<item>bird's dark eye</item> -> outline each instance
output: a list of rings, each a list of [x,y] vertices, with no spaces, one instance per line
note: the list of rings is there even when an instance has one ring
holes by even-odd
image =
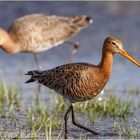
[[[116,43],[114,42],[112,42],[112,45],[116,45]]]

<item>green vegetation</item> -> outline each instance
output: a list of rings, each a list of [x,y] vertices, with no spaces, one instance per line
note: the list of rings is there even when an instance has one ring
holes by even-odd
[[[136,139],[140,138],[140,132],[139,128],[137,128],[133,127],[129,121],[127,120],[122,120],[120,117],[119,124],[120,125],[116,126],[116,121],[114,121],[114,127],[115,131],[119,134],[120,137],[124,137],[125,135],[129,140],[130,138],[133,139],[131,138]],[[136,122],[139,123],[140,123],[140,122]]]
[[[100,101],[97,99],[93,99],[92,101],[88,101],[83,104],[84,103],[80,103],[76,105],[76,109],[83,113],[84,115],[85,113],[89,115],[89,118],[93,121],[95,116],[101,116],[108,117],[106,116],[117,117],[121,117],[125,118],[129,115],[132,114],[132,105],[130,101],[126,101],[119,99],[121,98],[117,99],[114,95],[109,95],[111,96],[107,97]]]
[[[15,87],[9,87],[7,88],[6,84],[4,87],[1,83],[0,88],[0,114],[5,114],[5,112],[13,112],[11,111],[15,108],[16,109],[18,109],[20,105],[20,101],[19,92]]]
[[[15,88],[4,85],[0,85],[0,119],[2,123],[0,123],[0,129],[2,130],[0,133],[0,139],[11,138],[21,139],[24,138],[33,138],[31,139],[43,138],[49,140],[54,139],[52,138],[58,139],[62,139],[63,135],[64,122],[63,117],[68,107],[68,106],[61,96],[57,95],[52,97],[53,103],[53,107],[50,99],[47,99],[45,102],[41,101],[40,96],[38,94],[30,99],[30,104],[23,102],[20,96],[20,92]],[[97,97],[89,101],[84,102],[75,104],[74,109],[76,114],[80,114],[84,115],[83,120],[87,115],[91,122],[95,122],[99,118],[103,119],[106,118],[114,118],[114,128],[119,136],[127,136],[127,138],[133,137],[134,138],[140,138],[140,132],[134,128],[132,130],[132,125],[128,125],[128,123],[120,121],[118,126],[116,123],[116,118],[119,118],[119,120],[127,120],[127,117],[132,117],[134,109],[132,102],[128,100],[124,101],[123,99],[117,98],[114,94],[110,94],[106,97],[100,97],[103,99],[101,100]],[[82,133],[79,132],[80,139],[84,138],[88,139],[88,137],[84,137]],[[111,89],[111,93],[113,92]]]

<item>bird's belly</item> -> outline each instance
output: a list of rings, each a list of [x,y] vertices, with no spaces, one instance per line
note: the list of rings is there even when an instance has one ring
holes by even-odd
[[[84,94],[83,93],[74,92],[73,94],[70,94],[70,95],[65,94],[65,95],[63,94],[63,95],[66,99],[68,99],[71,103],[74,103],[74,102],[82,102],[82,101],[86,101],[92,99],[94,97],[99,94],[95,92],[92,92],[93,93],[87,94],[87,92],[85,92]],[[61,94],[62,95],[62,94]]]
[[[92,99],[94,97],[100,93],[100,90],[98,90],[98,91],[93,88],[90,89],[82,88],[79,89],[78,87],[74,88],[72,86],[70,87],[64,89],[66,90],[59,90],[55,91],[57,92],[65,98],[68,99],[71,103],[84,101]]]
[[[48,50],[59,45],[59,44],[63,43],[62,40],[61,42],[51,43],[52,42],[41,43],[43,44],[39,43],[37,44],[39,45],[35,44],[37,45],[32,45],[32,46],[30,49],[29,47],[30,51],[35,52],[39,52],[43,51]]]
[[[49,45],[45,44],[47,45],[40,45],[36,46],[33,50],[33,52],[40,52],[45,51],[53,47],[54,46]]]
[[[105,84],[105,83],[103,84],[96,82],[96,85],[94,81],[92,85],[92,82],[89,82],[91,83],[86,82],[88,83],[77,84],[73,84],[69,86],[66,86],[68,87],[64,89],[66,90],[60,90],[59,93],[71,102],[73,103],[75,102],[79,102],[89,100],[96,96],[100,93],[103,88]]]

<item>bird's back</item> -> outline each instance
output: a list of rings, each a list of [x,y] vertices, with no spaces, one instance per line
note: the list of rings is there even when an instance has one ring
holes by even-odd
[[[12,38],[16,41],[20,43],[20,45],[22,45],[24,49],[28,51],[32,51],[36,52],[46,50],[52,47],[62,43],[68,39],[71,36],[75,34],[81,30],[81,29],[86,27],[90,22],[91,20],[89,17],[85,16],[75,16],[67,17],[55,16],[51,16],[44,14],[31,14],[33,15],[29,15],[16,19],[10,27],[8,31]],[[29,46],[25,48],[24,47],[24,46]]]
[[[72,64],[68,64],[60,66],[57,67],[49,70],[40,72],[36,71],[31,71],[26,74],[31,75],[32,75],[31,79],[27,81],[27,83],[30,82],[37,81],[42,84],[54,90],[72,102],[75,102],[88,100],[92,98],[98,94],[101,91],[108,79],[103,79],[105,80],[101,81],[103,77],[98,68],[99,67],[90,64],[84,63],[74,63]]]

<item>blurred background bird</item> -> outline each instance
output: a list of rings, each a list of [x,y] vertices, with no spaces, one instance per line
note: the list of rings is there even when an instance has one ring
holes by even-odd
[[[0,48],[9,53],[31,52],[34,54],[35,60],[39,70],[41,67],[39,63],[39,59],[37,55],[38,52],[47,50],[54,47],[58,46],[60,44],[65,43],[63,42],[68,43],[74,46],[74,48],[67,62],[70,62],[79,48],[79,44],[71,41],[68,38],[77,33],[82,29],[88,26],[92,21],[90,17],[86,16],[74,16],[66,17],[56,16],[54,15],[50,16],[46,14],[30,14],[32,15],[27,15],[19,18],[15,20],[9,28],[8,31],[3,30],[5,29],[0,28]]]

